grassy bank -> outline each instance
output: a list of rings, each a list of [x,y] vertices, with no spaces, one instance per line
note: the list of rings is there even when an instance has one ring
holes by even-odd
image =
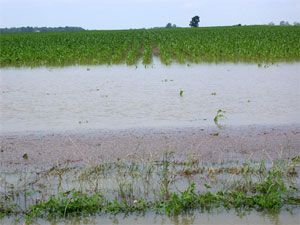
[[[73,216],[81,216],[152,211],[168,215],[175,215],[196,210],[212,210],[218,208],[245,210],[276,211],[283,207],[300,206],[299,172],[300,164],[300,158],[263,162],[228,163],[209,164],[200,162],[192,156],[188,161],[180,162],[173,160],[171,153],[166,153],[162,161],[132,162],[120,160],[114,163],[104,163],[87,167],[60,167],[56,166],[46,169],[34,171],[28,171],[25,175],[19,172],[9,174],[2,172],[1,177],[2,181],[0,197],[0,216],[26,217],[28,223],[37,218],[59,218]],[[49,181],[52,185],[46,183],[45,180]]]
[[[141,30],[99,31],[58,32],[38,33],[6,34],[0,34],[0,67],[15,66],[51,66],[84,65],[118,64],[123,63],[130,65],[137,64],[140,60],[146,65],[151,63],[153,56],[159,57],[164,64],[169,64],[173,62],[184,63],[217,62],[251,62],[260,63],[265,62],[300,61],[300,43],[299,39],[300,35],[300,26],[237,26],[235,27],[219,27],[199,28],[195,29],[189,28]]]

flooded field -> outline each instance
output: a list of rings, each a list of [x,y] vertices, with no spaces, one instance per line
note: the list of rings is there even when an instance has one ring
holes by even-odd
[[[157,62],[145,69],[141,64],[138,68],[123,65],[108,67],[104,66],[92,67],[40,68],[31,69],[27,68],[9,68],[0,70],[0,99],[1,109],[0,113],[1,133],[36,131],[50,131],[104,129],[120,129],[140,127],[197,127],[214,126],[214,119],[219,109],[226,111],[225,117],[218,122],[229,126],[261,124],[300,124],[300,63],[268,65],[260,67],[256,64],[203,64],[187,66],[183,65],[174,65],[167,67]],[[180,90],[184,91],[180,97]]]
[[[133,223],[142,224],[209,224],[227,224],[299,224],[299,192],[300,188],[299,175],[299,156],[292,159],[255,162],[224,162],[220,163],[202,162],[196,156],[191,156],[185,161],[176,161],[171,152],[165,152],[161,160],[134,161],[118,160],[114,163],[107,163],[103,162],[99,164],[90,163],[86,166],[56,165],[46,168],[17,170],[13,172],[1,172],[0,177],[0,212],[13,209],[18,213],[11,217],[5,216],[0,220],[0,224],[15,223],[25,220],[34,224],[82,224],[129,224]],[[95,204],[96,208],[92,207],[92,211],[85,211]],[[198,201],[197,205],[193,206],[193,201]],[[272,190],[269,194],[264,190]],[[42,219],[34,219],[36,215]],[[253,200],[255,208],[251,207]],[[79,214],[75,212],[80,209]]]
[[[163,66],[156,60],[152,66],[129,67],[125,65],[53,68],[12,68],[0,69],[0,148],[0,224],[34,223],[39,224],[212,224],[299,224],[300,122],[300,63],[283,63],[271,65],[243,64],[208,64]]]

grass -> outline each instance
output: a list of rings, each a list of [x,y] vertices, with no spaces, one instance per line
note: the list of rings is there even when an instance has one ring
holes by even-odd
[[[63,32],[29,33],[7,34],[0,34],[0,67],[12,67],[26,66],[30,67],[47,66],[86,65],[116,64],[125,63],[128,65],[136,65],[140,60],[145,66],[151,64],[153,56],[159,57],[164,64],[168,65],[174,62],[181,63],[186,63],[189,67],[190,63],[213,62],[251,62],[258,63],[258,67],[263,63],[300,61],[300,43],[299,39],[300,33],[300,26],[237,26],[235,27],[180,28],[172,29],[153,29],[106,31],[85,31]]]
[[[286,188],[280,174],[275,171],[270,171],[264,183],[254,183],[252,189],[247,191],[243,190],[221,191],[214,193],[208,191],[205,193],[195,193],[195,185],[193,182],[186,190],[179,192],[173,192],[169,198],[162,198],[153,202],[142,199],[127,201],[109,200],[100,193],[86,194],[73,190],[67,193],[61,193],[58,197],[51,196],[49,200],[45,202],[40,202],[32,206],[26,213],[30,218],[39,217],[62,217],[78,215],[86,215],[104,212],[113,214],[152,210],[158,211],[168,215],[173,215],[201,208],[209,209],[220,205],[228,209],[233,208],[242,208],[264,210],[276,210],[280,208],[285,204],[296,205],[300,205],[300,198],[289,196],[289,192]]]
[[[120,161],[113,163],[107,163],[80,168],[74,167],[59,168],[54,166],[46,171],[37,171],[39,178],[31,180],[27,177],[27,183],[21,184],[22,188],[17,189],[16,184],[5,182],[4,192],[0,193],[0,217],[13,215],[17,218],[25,217],[28,224],[37,218],[64,218],[72,216],[82,216],[153,211],[168,215],[176,215],[198,209],[207,210],[218,208],[246,210],[275,211],[283,207],[300,206],[299,190],[299,172],[300,164],[299,157],[283,160],[277,160],[270,162],[246,162],[242,165],[230,163],[205,165],[199,162],[196,157],[191,157],[186,161],[181,162],[174,160],[171,152],[166,152],[162,161],[136,162]],[[50,181],[57,185],[57,191],[51,192],[51,186],[41,188],[43,176],[49,181],[51,176],[56,178],[56,182]],[[189,184],[186,188],[178,184],[182,183]],[[115,181],[106,185],[107,179]],[[69,182],[75,184],[71,189]],[[19,180],[25,180],[22,175]],[[69,177],[73,180],[68,181]]]

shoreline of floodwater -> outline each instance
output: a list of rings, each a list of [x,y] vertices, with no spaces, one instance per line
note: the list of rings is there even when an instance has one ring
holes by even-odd
[[[281,157],[295,156],[299,155],[300,137],[300,124],[294,124],[292,125],[253,126],[224,127],[220,128],[216,127],[165,128],[145,128],[110,130],[105,129],[66,132],[43,132],[15,133],[4,135],[0,135],[1,149],[0,156],[0,168],[5,168],[10,170],[14,168],[32,168],[42,166],[50,166],[54,164],[85,164],[91,160],[96,163],[100,161],[107,161],[113,162],[117,159],[127,159],[134,160],[139,159],[160,158],[165,151],[172,151],[177,160],[185,160],[192,155],[197,155],[200,160],[215,162],[232,160],[240,161],[244,161],[248,159],[259,160],[263,158],[268,159],[277,159]]]
[[[116,64],[102,64],[98,65],[88,64],[81,64],[59,65],[51,65],[29,66],[8,66],[0,67],[0,71],[13,70],[41,70],[46,69],[50,70],[61,69],[73,69],[71,68],[83,69],[87,71],[97,68],[102,67],[100,68],[110,69],[122,67],[134,70],[149,70],[154,69],[158,66],[167,69],[171,69],[175,67],[180,68],[185,68],[187,69],[195,67],[204,66],[212,66],[221,65],[236,66],[243,65],[252,66],[256,66],[261,69],[266,69],[270,67],[274,67],[294,65],[300,63],[300,60],[294,61],[277,61],[273,62],[269,61],[264,61],[258,62],[252,61],[246,62],[248,61],[214,61],[210,62],[206,61],[198,62],[191,62],[179,63],[174,61],[170,64],[166,65],[161,62],[158,56],[153,55],[153,59],[150,64],[144,65],[140,59],[137,63],[133,65],[128,65],[124,63]]]

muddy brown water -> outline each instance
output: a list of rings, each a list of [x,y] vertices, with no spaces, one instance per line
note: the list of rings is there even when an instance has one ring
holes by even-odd
[[[1,133],[37,131],[56,131],[75,130],[79,131],[95,129],[119,129],[149,127],[197,127],[214,126],[214,118],[218,109],[226,110],[225,118],[219,119],[219,123],[229,125],[252,125],[289,124],[300,123],[300,63],[288,64],[284,63],[259,67],[255,64],[201,64],[188,67],[184,65],[174,65],[167,67],[155,61],[153,66],[146,69],[141,65],[136,68],[123,65],[109,67],[105,66],[52,68],[9,68],[0,70],[0,115]],[[183,96],[178,95],[182,88]]]

